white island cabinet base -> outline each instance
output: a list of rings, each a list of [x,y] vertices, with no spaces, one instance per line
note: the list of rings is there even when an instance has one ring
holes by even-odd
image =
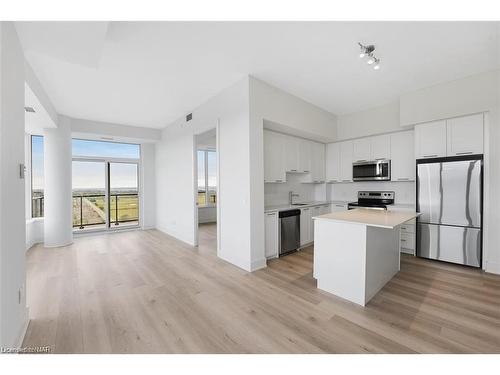
[[[313,275],[317,280],[317,287],[323,290],[345,299],[363,306],[400,270],[400,253],[399,249],[400,235],[400,224],[412,219],[419,214],[413,213],[395,217],[388,217],[391,213],[383,212],[367,212],[366,222],[360,222],[360,215],[364,214],[361,209],[345,212],[340,215],[334,214],[323,215],[315,218],[314,231],[314,264]]]

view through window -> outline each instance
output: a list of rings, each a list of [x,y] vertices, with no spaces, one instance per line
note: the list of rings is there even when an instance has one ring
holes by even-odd
[[[198,206],[205,206],[216,205],[217,200],[216,195],[216,152],[207,150],[197,150],[198,166]]]
[[[73,227],[77,229],[102,228],[135,225],[139,224],[139,197],[138,164],[140,156],[140,145],[131,144],[74,139],[72,144],[73,162]]]
[[[33,135],[31,138],[31,175],[32,197],[32,208],[31,210],[33,218],[44,217],[44,159],[43,155],[44,151],[44,141],[43,136],[37,136]]]

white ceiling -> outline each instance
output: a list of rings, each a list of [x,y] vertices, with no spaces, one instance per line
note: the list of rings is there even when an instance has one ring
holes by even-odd
[[[206,22],[17,22],[16,26],[28,60],[59,113],[73,117],[139,126],[161,128],[190,111],[229,85],[249,74],[302,98],[335,114],[345,114],[385,104],[397,99],[402,93],[481,72],[498,68],[497,23],[485,22]],[[381,70],[375,71],[358,57],[357,41],[376,44],[376,56],[381,57]]]

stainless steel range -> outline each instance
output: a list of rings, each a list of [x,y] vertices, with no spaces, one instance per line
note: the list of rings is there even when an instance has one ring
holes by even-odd
[[[358,191],[358,202],[351,202],[347,205],[349,210],[359,208],[365,208],[374,209],[387,210],[387,206],[394,204],[394,199],[395,193],[392,191]]]

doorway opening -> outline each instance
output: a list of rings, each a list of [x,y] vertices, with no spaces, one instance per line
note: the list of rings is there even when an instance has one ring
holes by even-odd
[[[196,232],[197,244],[200,251],[215,253],[217,252],[218,244],[219,223],[218,222],[218,193],[219,191],[217,143],[217,133],[215,128],[195,136],[195,153],[196,199]]]

